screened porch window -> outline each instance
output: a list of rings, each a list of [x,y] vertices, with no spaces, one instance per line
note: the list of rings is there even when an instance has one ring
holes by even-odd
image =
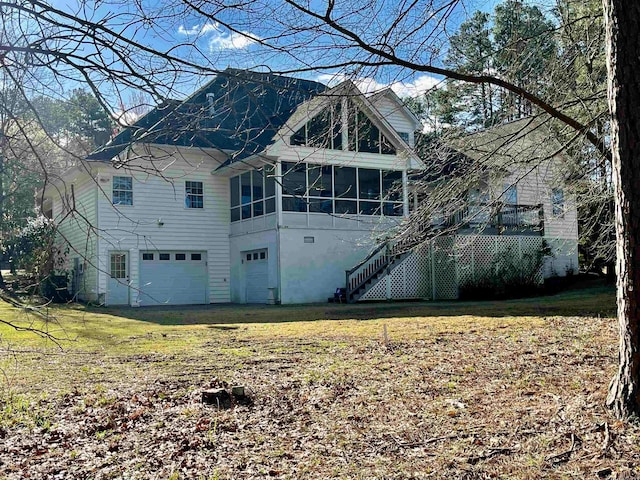
[[[275,180],[274,176],[275,170],[274,166],[269,166],[263,168],[244,173],[230,179],[230,190],[231,222],[258,217],[275,212]]]
[[[296,212],[374,215],[399,216],[403,215],[403,204],[401,199],[402,181],[402,172],[373,169],[283,162],[282,166],[283,178],[283,211]]]

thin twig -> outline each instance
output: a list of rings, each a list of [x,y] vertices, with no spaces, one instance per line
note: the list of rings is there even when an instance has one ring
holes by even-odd
[[[498,447],[494,448],[490,448],[488,452],[484,454],[479,455],[470,457],[466,459],[466,463],[475,464],[482,460],[488,459],[496,455],[503,454],[510,454],[516,451],[516,448],[508,447]]]
[[[573,433],[571,433],[571,445],[569,449],[563,452],[547,457],[546,461],[549,463],[554,464],[564,463],[570,459],[571,455],[574,451],[576,446],[576,442],[577,436]]]

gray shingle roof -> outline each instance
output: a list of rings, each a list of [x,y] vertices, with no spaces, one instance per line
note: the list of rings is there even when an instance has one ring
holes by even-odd
[[[300,104],[326,90],[326,86],[317,82],[265,73],[227,68],[206,85],[184,101],[171,100],[155,108],[116,136],[111,142],[90,154],[86,159],[94,161],[109,161],[133,143],[138,142],[201,148],[211,148],[225,151],[229,156],[228,163],[246,158],[263,150],[273,142],[274,136]]]

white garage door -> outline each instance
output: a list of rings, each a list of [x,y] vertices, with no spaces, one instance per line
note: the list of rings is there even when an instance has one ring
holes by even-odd
[[[246,303],[268,303],[268,257],[266,249],[243,253],[243,261],[246,292]]]
[[[140,253],[140,305],[165,305],[203,304],[208,303],[207,293],[208,275],[206,252],[191,252],[187,251],[179,252],[146,251]]]

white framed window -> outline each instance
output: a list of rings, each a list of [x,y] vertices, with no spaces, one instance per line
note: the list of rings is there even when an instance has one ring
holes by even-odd
[[[127,277],[127,269],[126,254],[122,253],[113,253],[110,257],[110,274],[111,278],[118,279],[122,279]]]
[[[551,193],[552,213],[555,216],[563,216],[565,211],[565,205],[564,190],[561,188],[553,188]]]
[[[132,177],[124,176],[114,176],[112,180],[112,201],[113,205],[133,205],[133,192]]]
[[[239,175],[230,179],[230,202],[231,208],[230,217],[232,222],[258,217],[275,213],[275,167],[271,165]]]
[[[357,167],[335,166],[336,167],[302,163],[282,162],[283,211],[288,212],[373,215],[402,216],[403,212],[402,193],[402,172]]]
[[[517,205],[517,189],[516,185],[508,184],[504,184],[503,202],[508,205]]]
[[[195,181],[185,181],[185,208],[192,208],[201,209],[204,207],[203,182]]]

